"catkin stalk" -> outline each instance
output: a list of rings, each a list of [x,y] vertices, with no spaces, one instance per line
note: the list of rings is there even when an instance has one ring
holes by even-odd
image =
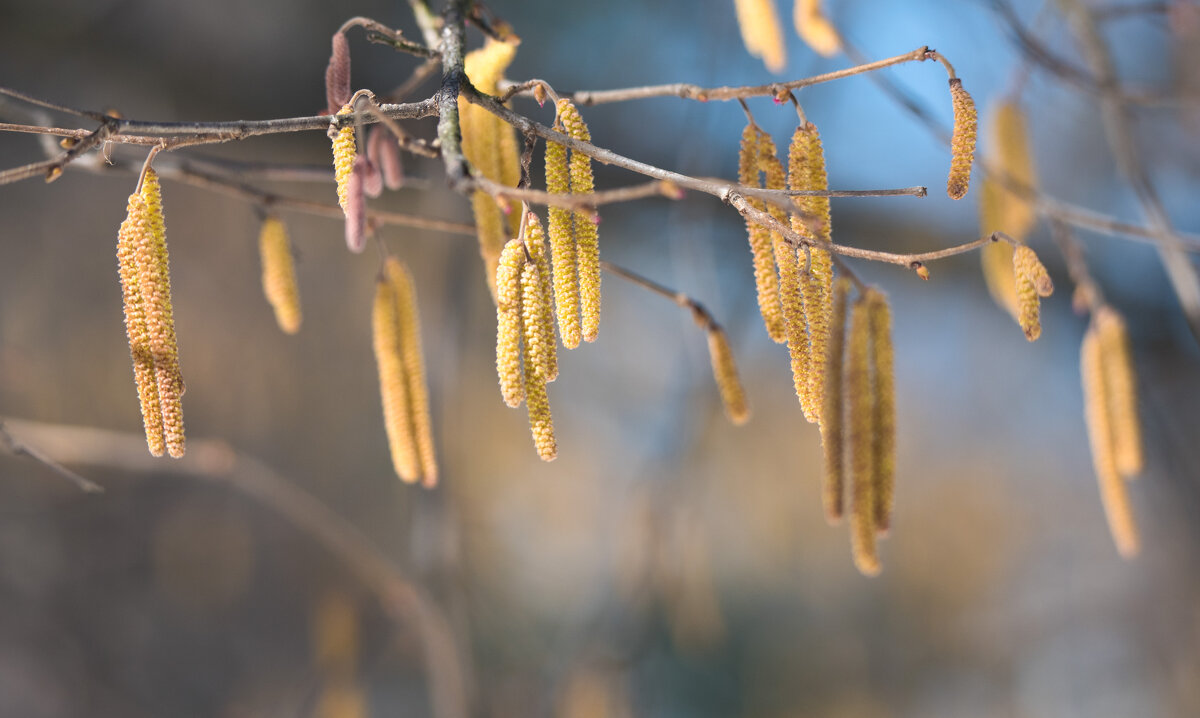
[[[278,325],[282,331],[288,334],[294,334],[299,330],[302,320],[298,286],[292,252],[285,225],[277,216],[272,215],[265,218],[260,229],[259,244],[262,273],[262,283],[264,294],[272,309]]]
[[[851,287],[850,280],[842,278],[835,282],[832,294],[832,308],[827,351],[824,360],[825,367],[820,428],[824,458],[823,501],[827,521],[832,524],[840,521],[844,512],[845,460],[844,398],[843,373],[845,349],[845,331],[848,295]]]
[[[847,346],[845,383],[848,430],[847,434],[852,499],[851,538],[854,563],[860,572],[868,576],[877,575],[880,570],[877,548],[877,538],[874,459],[874,415],[875,399],[870,367],[870,304],[861,297],[852,308]]]

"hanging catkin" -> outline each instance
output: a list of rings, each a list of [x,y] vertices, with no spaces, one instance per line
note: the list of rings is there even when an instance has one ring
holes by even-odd
[[[809,251],[809,270],[803,286],[806,320],[810,345],[809,354],[811,358],[808,379],[806,416],[811,421],[820,421],[825,379],[825,354],[827,350],[832,303],[831,298],[833,279],[832,258],[827,250],[811,247]],[[789,187],[793,190],[828,190],[828,183],[822,145],[817,127],[810,122],[805,122],[798,127],[793,136],[789,150]],[[815,234],[801,217],[793,217],[792,228],[798,233],[826,243],[831,242],[831,211],[829,198],[821,196],[802,196],[797,198],[798,205],[804,214],[816,220],[820,229]]]
[[[548,211],[548,232],[551,248],[556,312],[561,340],[565,348],[577,348],[581,341],[579,285],[573,211],[563,207],[549,206]],[[547,192],[555,194],[567,194],[571,192],[567,149],[564,145],[547,141],[545,153],[545,171]]]
[[[786,323],[783,315],[770,231],[747,217],[746,224],[752,256],[758,304],[768,334],[773,341],[784,343],[787,339]],[[750,187],[761,187],[759,156],[760,129],[751,122],[743,132],[739,157],[739,184]],[[760,200],[749,199],[749,205],[763,212],[766,205]]]
[[[438,473],[422,347],[417,301],[411,274],[402,262],[394,257],[388,257],[384,266],[384,271],[396,301],[397,333],[407,392],[407,408],[415,442],[420,477],[425,488],[436,486]]]
[[[976,108],[970,95],[963,87],[960,78],[954,77],[949,80],[949,84],[952,101],[954,124],[951,145],[951,166],[948,178],[947,191],[949,197],[956,200],[964,197],[968,189],[976,138],[977,120]]]
[[[869,576],[878,574],[880,567],[877,551],[876,499],[875,495],[876,485],[874,464],[875,398],[871,373],[870,350],[870,305],[865,297],[860,297],[851,311],[846,357],[845,380],[848,431],[847,445],[850,462],[850,487],[852,499],[851,540],[854,563],[860,572]]]
[[[139,235],[135,253],[142,310],[146,325],[149,349],[153,356],[166,451],[173,458],[181,458],[186,453],[181,399],[185,389],[179,363],[177,343],[174,324],[164,216],[159,179],[153,168],[148,168],[142,179],[141,196],[146,212],[145,228]]]
[[[745,47],[752,56],[760,57],[769,71],[777,73],[782,72],[786,65],[786,52],[782,29],[773,0],[735,0],[736,15]]]
[[[736,425],[744,424],[751,417],[744,389],[739,377],[734,357],[724,330],[718,325],[712,324],[707,330],[708,345],[713,374],[723,403],[726,414],[730,421]]]
[[[1121,476],[1117,464],[1111,401],[1105,366],[1105,352],[1100,329],[1094,319],[1085,334],[1081,350],[1081,370],[1086,420],[1093,461],[1099,484],[1099,488],[1111,535],[1120,554],[1128,559],[1139,553],[1140,541],[1125,482]]]
[[[998,178],[985,177],[980,192],[980,227],[982,237],[1002,230],[1018,242],[1023,243],[1036,222],[1036,212],[1025,192],[1036,191],[1037,181],[1024,114],[1016,101],[1004,101],[996,104],[990,124],[991,156],[1000,174]],[[1012,264],[1013,246],[1006,242],[992,242],[981,249],[981,260],[986,284],[993,299],[1015,319],[1019,317]],[[1006,184],[1014,186],[1019,191],[1015,191]]]
[[[294,334],[299,330],[302,320],[298,286],[290,243],[284,223],[276,215],[269,215],[263,221],[260,229],[259,244],[262,273],[262,285],[265,297],[272,308],[278,325],[282,331],[288,334]]]
[[[162,456],[166,450],[163,432],[163,423],[153,356],[150,350],[137,267],[136,255],[139,236],[148,229],[145,204],[140,194],[134,193],[129,198],[126,218],[119,228],[117,254],[119,262],[119,273],[122,287],[125,322],[145,433],[149,450],[153,456]]]
[[[836,281],[833,288],[831,320],[829,326],[830,330],[826,354],[820,428],[824,458],[823,501],[826,517],[831,524],[839,522],[844,512],[845,462],[844,400],[843,369],[844,363],[847,304],[851,281],[842,277]]]
[[[331,128],[334,133],[332,144],[333,159],[339,204],[345,212],[347,208],[347,190],[357,151],[355,135],[353,124],[347,124],[335,130]],[[337,116],[347,115],[352,112],[351,106],[347,104],[338,111]]]
[[[836,29],[826,16],[822,12],[820,0],[795,0],[793,18],[796,31],[801,39],[816,52],[825,57],[831,57],[841,49],[841,41]]]
[[[1130,478],[1142,471],[1144,463],[1140,423],[1138,418],[1136,378],[1127,330],[1124,320],[1116,310],[1106,305],[1095,311],[1094,321],[1102,352],[1108,412],[1112,431],[1115,461],[1118,472],[1125,478]]]
[[[592,211],[577,210],[574,215],[574,225],[581,318],[581,333],[584,341],[591,342],[597,340],[601,305],[601,278],[597,218]],[[591,157],[572,150],[569,160],[570,187],[573,194],[591,194],[594,190]],[[565,99],[558,102],[558,113],[566,134],[576,140],[591,142],[590,133],[577,108]]]
[[[528,212],[526,221],[525,244],[536,271],[536,282],[530,288],[535,298],[533,319],[537,322],[534,333],[537,339],[537,347],[529,352],[534,359],[537,372],[546,382],[554,382],[558,376],[557,353],[554,329],[554,295],[551,287],[550,274],[550,264],[541,222],[536,213]]]
[[[1020,245],[1013,250],[1013,266],[1015,281],[1015,289],[1018,305],[1018,320],[1028,340],[1034,341],[1041,335],[1040,310],[1040,297],[1050,296],[1053,291],[1053,284],[1046,269],[1031,248],[1025,245]]]
[[[866,293],[869,310],[874,407],[873,418],[872,468],[874,476],[875,526],[880,535],[889,532],[894,501],[895,463],[895,407],[894,352],[891,334],[891,311],[886,296],[873,288]]]
[[[525,250],[520,240],[514,238],[506,244],[499,259],[495,282],[497,305],[497,338],[496,363],[502,397],[507,405],[514,408],[520,405],[524,398],[521,359],[522,318],[521,285],[521,272],[525,259]]]
[[[394,469],[397,475],[406,482],[414,482],[420,477],[420,462],[409,407],[409,386],[405,376],[403,357],[401,353],[398,308],[395,288],[385,273],[377,281],[372,317],[374,351],[378,368],[385,428]]]

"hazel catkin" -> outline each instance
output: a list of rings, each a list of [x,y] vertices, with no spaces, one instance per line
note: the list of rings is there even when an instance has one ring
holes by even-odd
[[[847,446],[850,463],[850,490],[852,498],[851,541],[854,563],[860,572],[869,576],[876,575],[880,570],[877,548],[877,515],[875,470],[874,466],[875,402],[870,363],[870,303],[861,296],[851,310],[845,365],[845,385],[848,433]]]
[[[873,289],[867,292],[871,345],[871,368],[873,380],[873,414],[872,469],[874,476],[875,526],[879,534],[886,534],[890,528],[894,499],[895,467],[895,401],[894,352],[891,334],[892,327],[890,306],[885,295]]]
[[[524,248],[520,240],[514,238],[506,244],[500,256],[495,280],[497,312],[497,338],[496,363],[502,397],[507,405],[514,408],[520,405],[524,398],[523,376],[521,364],[522,316],[521,285],[521,272],[525,261]]]
[[[277,323],[281,330],[288,334],[294,334],[299,330],[302,320],[298,286],[292,252],[285,225],[276,215],[269,215],[263,221],[260,229],[259,245],[262,275],[261,280],[265,297],[272,308]]]
[[[786,52],[782,29],[773,0],[735,0],[736,15],[744,44],[748,52],[753,56],[761,58],[768,70],[775,73],[782,72],[786,64]]]
[[[373,344],[378,370],[385,426],[393,466],[397,476],[406,482],[414,482],[420,477],[420,461],[409,406],[409,391],[400,344],[399,314],[395,287],[386,275],[381,275],[377,282],[372,314]]]
[[[833,288],[829,338],[824,363],[825,367],[820,428],[824,458],[823,487],[822,494],[826,518],[829,523],[839,523],[844,511],[845,463],[845,394],[843,380],[843,370],[845,355],[845,339],[848,296],[851,286],[850,280],[843,278],[835,282]]]
[[[416,295],[411,274],[402,262],[394,257],[388,257],[383,269],[391,288],[396,304],[397,335],[407,392],[407,410],[412,428],[420,477],[424,486],[430,488],[436,485],[438,478],[438,471],[432,431],[432,424],[423,354]]]
[[[714,324],[707,329],[708,346],[713,374],[724,406],[725,412],[730,421],[736,425],[744,424],[751,417],[744,388],[739,377],[734,357],[725,332],[722,328]]]
[[[578,277],[581,320],[581,334],[584,341],[593,342],[598,336],[601,306],[601,277],[597,219],[593,211],[576,210],[574,216],[574,229],[576,240],[576,261]],[[590,157],[572,150],[568,164],[572,194],[589,194],[595,191]],[[563,99],[558,102],[558,113],[566,134],[574,139],[586,142],[591,142],[590,133],[577,108],[567,100]]]
[[[954,77],[949,80],[949,84],[952,100],[954,123],[951,144],[951,166],[948,178],[947,189],[948,196],[953,199],[961,199],[967,194],[976,139],[977,125],[977,115],[974,102],[969,93],[963,88],[961,78]]]
[[[1106,304],[1096,311],[1094,321],[1101,346],[1108,408],[1117,470],[1124,478],[1131,478],[1142,471],[1144,462],[1140,422],[1138,417],[1136,376],[1128,334],[1124,320],[1116,310]]]
[[[747,217],[746,224],[752,257],[758,305],[769,337],[778,344],[787,341],[787,326],[783,315],[770,230]],[[759,147],[761,130],[754,124],[748,124],[743,132],[739,154],[739,184],[750,187],[761,187],[759,155]],[[765,204],[760,200],[750,199],[748,204],[761,211],[765,210]]]
[[[1040,297],[1050,296],[1053,291],[1053,284],[1046,269],[1032,249],[1024,244],[1013,249],[1013,268],[1018,308],[1018,321],[1028,340],[1035,341],[1041,335],[1040,310]]]

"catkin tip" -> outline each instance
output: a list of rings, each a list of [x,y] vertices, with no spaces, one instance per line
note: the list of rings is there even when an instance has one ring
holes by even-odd
[[[728,419],[736,425],[744,424],[751,418],[744,388],[739,377],[734,357],[725,332],[720,327],[714,326],[707,331],[708,346],[713,373]]]
[[[1026,245],[1020,245],[1013,250],[1013,270],[1018,312],[1018,321],[1028,340],[1033,341],[1040,337],[1042,329],[1040,319],[1040,297],[1049,296],[1053,291],[1053,285],[1046,269],[1032,249]]]

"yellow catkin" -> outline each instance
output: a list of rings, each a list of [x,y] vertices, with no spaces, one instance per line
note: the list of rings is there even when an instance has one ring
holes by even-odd
[[[459,112],[463,154],[476,171],[491,180],[508,184],[513,175],[516,146],[512,134],[512,128],[483,108],[460,97]],[[479,242],[489,287],[495,297],[494,277],[499,256],[507,238],[515,233],[515,226],[511,219],[507,221],[493,198],[485,192],[477,191],[472,196],[472,204]],[[463,68],[474,87],[481,92],[494,95],[505,70],[512,61],[516,51],[516,41],[500,41],[489,38],[484,47],[466,54]],[[519,213],[512,213],[512,217],[519,220]],[[511,149],[505,149],[507,143],[511,143]],[[519,178],[519,163],[515,168]]]
[[[820,0],[795,0],[793,17],[795,28],[800,38],[816,52],[822,56],[829,57],[837,53],[841,48],[841,39],[836,29],[822,11]]]
[[[851,312],[846,354],[845,381],[848,432],[847,436],[852,500],[851,539],[854,563],[860,572],[869,576],[877,574],[880,570],[877,548],[877,539],[874,458],[874,412],[875,402],[870,367],[870,305],[864,298],[859,298]]]
[[[991,125],[991,139],[998,168],[1016,188],[1024,188],[1025,192],[1014,191],[1001,184],[997,186],[1000,197],[1001,212],[1000,225],[985,232],[1000,230],[1023,242],[1036,223],[1037,219],[1036,209],[1026,193],[1037,190],[1037,177],[1025,117],[1020,105],[1014,101],[1005,101],[998,104],[993,113]]]
[[[263,291],[274,312],[277,323],[281,330],[288,334],[294,334],[299,330],[302,320],[298,286],[290,243],[284,223],[274,215],[266,217],[261,225],[259,239]]]
[[[374,351],[378,368],[385,427],[394,469],[398,476],[406,482],[414,482],[420,477],[420,463],[409,409],[408,384],[405,377],[403,360],[400,347],[398,307],[393,284],[382,275],[377,283],[372,316]]]
[[[1034,341],[1041,335],[1040,310],[1039,297],[1051,296],[1053,289],[1053,285],[1047,271],[1031,248],[1024,244],[1015,248],[1013,254],[1013,268],[1018,306],[1018,321],[1029,341]]]
[[[139,234],[136,255],[143,315],[145,319],[149,346],[153,359],[167,453],[174,458],[181,458],[185,452],[185,441],[182,408],[182,398],[185,388],[180,368],[174,323],[161,186],[156,172],[151,168],[144,173],[141,190],[141,198],[145,205],[146,217],[145,229]]]
[[[871,360],[874,385],[874,429],[872,466],[874,477],[875,524],[879,534],[886,534],[890,529],[894,500],[895,466],[895,389],[891,310],[886,296],[876,290],[868,290],[867,295],[871,342]]]
[[[784,343],[787,339],[786,323],[782,311],[771,234],[766,228],[747,218],[746,225],[752,255],[757,297],[760,311],[769,337],[778,343]],[[759,140],[762,131],[754,125],[749,123],[743,132],[739,157],[739,184],[751,187],[760,187]],[[749,200],[749,204],[760,211],[766,211],[762,200]]]
[[[553,461],[557,455],[557,448],[551,412],[545,382],[536,372],[531,362],[526,362],[524,370],[526,401],[532,437],[539,457],[544,461]]]
[[[553,335],[547,338],[543,321],[543,297],[540,289],[542,284],[541,273],[537,264],[533,262],[527,262],[521,269],[521,317],[525,364],[530,366],[541,382],[549,382],[549,376]]]
[[[1004,241],[996,241],[986,244],[981,250],[981,264],[986,285],[995,303],[1010,314],[1014,320],[1019,321],[1020,313],[1016,290],[1016,280],[1013,267],[1013,245]],[[998,195],[998,187],[989,179],[984,179],[981,189],[981,228],[986,236],[994,231],[985,228],[989,226],[1000,227],[995,223],[987,220],[993,211],[987,206],[995,202]]]
[[[739,377],[734,357],[725,332],[721,327],[714,325],[707,330],[708,346],[713,374],[721,396],[726,414],[730,421],[736,425],[741,425],[750,419],[750,412],[743,386]]]
[[[949,197],[956,200],[964,197],[968,189],[976,139],[977,123],[977,115],[974,103],[970,95],[962,86],[961,79],[956,77],[949,80],[949,84],[952,100],[954,123],[951,146],[951,166],[948,178],[947,191]]]
[[[833,285],[832,312],[827,352],[825,358],[825,372],[826,380],[823,387],[821,434],[824,458],[823,503],[827,520],[831,523],[839,522],[844,513],[845,457],[844,402],[843,371],[845,348],[845,330],[848,296],[851,285],[850,280],[842,278]]]
[[[575,349],[583,337],[579,324],[579,274],[576,262],[575,239],[575,213],[564,207],[551,206],[548,211],[547,232],[550,236],[550,254],[554,269],[554,302],[555,312],[558,316],[558,329],[564,348]],[[567,164],[567,148],[555,142],[546,142],[546,191],[555,194],[568,194],[571,190],[571,176]]]
[[[353,124],[349,124],[339,129],[333,139],[332,146],[338,201],[344,212],[347,207],[348,196],[347,191],[350,176],[352,172],[357,150]],[[352,111],[351,105],[346,105],[337,113],[344,116]]]
[[[122,287],[125,322],[144,427],[149,451],[154,456],[162,456],[166,450],[157,381],[155,375],[153,355],[150,350],[139,285],[136,254],[139,233],[143,231],[147,225],[145,204],[140,194],[135,193],[129,197],[127,216],[119,228],[117,253],[119,262],[119,274]]]
[[[397,307],[398,335],[401,357],[407,389],[407,408],[415,442],[421,478],[424,486],[433,488],[439,480],[435,446],[432,433],[432,423],[423,355],[417,301],[410,272],[397,258],[389,257],[385,263],[385,273],[392,288]]]
[[[502,396],[507,405],[516,408],[524,398],[521,362],[522,313],[521,290],[521,270],[525,261],[525,250],[520,240],[514,239],[506,244],[500,258],[495,282],[497,305],[497,341],[496,364]]]
[[[833,268],[830,253],[824,249],[810,248],[809,271],[803,287],[805,312],[810,344],[810,367],[807,393],[809,404],[806,414],[810,421],[821,421],[821,398],[824,394],[825,366],[824,356],[827,350],[832,302]],[[805,122],[795,130],[789,150],[789,188],[795,190],[828,190],[828,183],[823,149],[818,129],[810,122]],[[794,217],[792,224],[794,231],[824,242],[831,242],[831,210],[829,197],[803,196],[797,198],[798,207],[808,216],[817,220],[819,231],[815,232],[799,217]]]
[[[593,342],[598,338],[601,303],[601,278],[598,236],[598,227],[592,212],[586,211],[576,211],[574,217],[574,230],[576,238],[576,254],[581,316],[581,333],[584,341]],[[577,152],[571,152],[569,160],[570,185],[572,194],[588,194],[594,191],[593,176],[590,157]],[[576,107],[565,99],[558,102],[558,113],[566,134],[576,140],[591,142],[590,133]]]
[[[1134,557],[1140,550],[1140,541],[1125,482],[1120,475],[1117,465],[1110,402],[1106,380],[1104,348],[1099,328],[1093,323],[1085,334],[1081,352],[1081,370],[1086,421],[1094,465],[1098,480],[1101,497],[1111,534],[1119,553],[1126,558]]]
[[[1097,310],[1094,319],[1103,356],[1103,365],[1117,471],[1124,477],[1129,478],[1141,472],[1144,464],[1141,430],[1138,414],[1136,378],[1128,334],[1124,320],[1116,310],[1107,305]]]
[[[359,613],[352,597],[343,590],[331,590],[321,596],[314,604],[310,618],[310,633],[314,664],[325,673],[351,672],[357,662],[360,649]]]
[[[366,718],[369,714],[366,695],[360,686],[344,677],[339,677],[333,680],[326,681],[314,706],[312,715],[316,718]]]
[[[769,71],[777,73],[783,71],[786,65],[786,50],[781,25],[773,0],[735,0],[735,9],[744,44],[748,52],[753,56],[761,58]]]
[[[535,309],[536,330],[539,342],[546,349],[538,351],[536,368],[539,375],[549,382],[555,381],[558,375],[557,350],[554,329],[554,294],[551,286],[550,273],[551,272],[544,232],[538,216],[534,212],[529,212],[526,221],[525,245],[537,271],[537,284],[530,289],[535,293]]]

